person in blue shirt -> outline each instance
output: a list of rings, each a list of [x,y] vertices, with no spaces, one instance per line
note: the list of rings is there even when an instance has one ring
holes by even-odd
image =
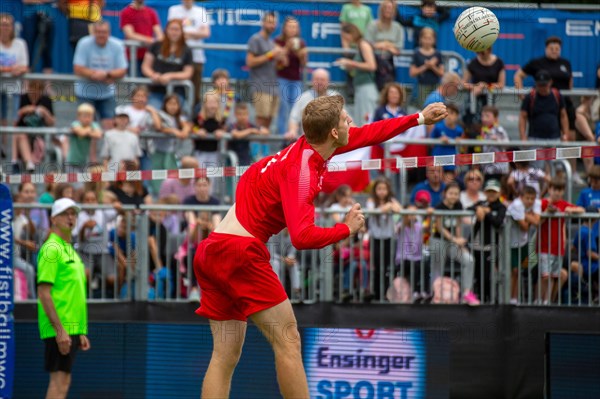
[[[590,171],[588,175],[588,181],[589,187],[584,189],[581,191],[576,204],[579,206],[586,208],[592,207],[596,209],[596,210],[600,209],[600,165],[594,165]]]
[[[422,0],[419,12],[415,14],[409,14],[402,10],[397,13],[396,20],[405,27],[411,27],[414,31],[413,37],[418,38],[421,30],[426,27],[433,29],[437,34],[439,30],[441,22],[451,17],[448,8],[438,7],[435,0]],[[415,40],[415,48],[419,45]]]
[[[440,84],[436,90],[432,92],[426,97],[422,107],[424,108],[433,103],[438,102],[442,102],[446,103],[450,100],[455,100],[457,97],[462,83],[460,77],[457,73],[453,72],[446,72],[442,77]]]
[[[598,221],[591,225],[592,219],[583,218],[581,227],[576,233],[572,244],[579,257],[578,261],[581,267],[581,275],[584,281],[583,284],[579,282],[579,273],[571,273],[571,291],[578,293],[580,299],[585,302],[589,297],[588,291],[589,287],[584,283],[591,284],[598,281],[598,274],[600,265],[599,258],[600,257],[599,250],[598,240],[600,233],[600,222]],[[597,213],[597,208],[586,208],[586,213]]]
[[[436,124],[430,134],[430,138],[435,139],[439,139],[443,143],[448,143],[453,140],[459,139],[463,136],[464,132],[463,128],[458,124],[459,118],[459,108],[454,104],[446,104],[448,115],[446,119]],[[453,155],[457,155],[456,146],[444,145],[435,145],[432,149],[431,155],[436,156]],[[455,165],[447,165],[443,167],[445,172],[449,171],[453,172],[455,169]]]
[[[133,276],[135,276],[136,258],[136,247],[135,222],[132,216],[128,224],[126,216],[120,216],[117,220],[116,227],[109,232],[108,251],[115,261],[117,268],[117,289],[120,290],[120,299],[133,298],[135,287],[135,282]],[[128,289],[128,276],[131,276],[131,280],[133,287],[131,294]],[[129,226],[129,238],[127,232]],[[128,267],[130,270],[128,273]]]
[[[437,206],[442,200],[442,194],[446,186],[443,180],[443,170],[441,166],[428,166],[426,169],[426,180],[416,185],[411,192],[410,203],[414,205],[416,202],[416,194],[421,190],[425,190],[431,194],[431,201],[430,206],[433,207]]]

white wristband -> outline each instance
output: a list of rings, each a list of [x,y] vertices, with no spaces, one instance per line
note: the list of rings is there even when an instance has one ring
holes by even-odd
[[[423,125],[425,121],[424,115],[421,112],[420,114],[419,112],[417,121],[419,125]]]

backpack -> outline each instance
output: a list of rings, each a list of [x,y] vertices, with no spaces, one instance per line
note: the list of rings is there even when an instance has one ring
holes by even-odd
[[[533,87],[529,93],[530,99],[529,104],[529,108],[528,112],[530,119],[533,112],[535,103],[536,95],[536,91]],[[560,118],[560,101],[561,95],[558,89],[557,89],[553,87],[551,89],[551,93],[555,100],[559,109],[559,120]]]
[[[433,283],[433,296],[432,303],[437,304],[458,304],[460,300],[460,288],[459,283],[452,279],[448,277],[437,277]]]
[[[376,64],[375,77],[375,82],[378,90],[381,91],[386,84],[395,81],[395,68],[393,63],[393,59],[389,58],[385,58],[376,52],[373,46],[370,42],[367,41],[373,50],[375,60]],[[361,51],[361,53],[361,57],[363,60],[365,59]],[[358,49],[360,51],[360,45]]]

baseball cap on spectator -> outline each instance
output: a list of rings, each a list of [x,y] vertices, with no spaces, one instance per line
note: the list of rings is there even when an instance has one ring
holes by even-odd
[[[495,179],[489,179],[485,184],[483,192],[484,191],[493,191],[500,192],[501,190],[501,186],[499,181]]]
[[[115,108],[115,116],[127,116],[129,119],[129,115],[126,111],[126,109],[124,106],[120,105]]]
[[[74,208],[78,212],[80,211],[80,207],[76,203],[76,202],[69,198],[62,198],[55,201],[52,206],[51,213],[51,217],[54,217],[62,213],[71,208]]]
[[[419,190],[415,195],[415,203],[423,202],[429,204],[431,203],[432,197],[431,199],[431,194],[426,190]]]
[[[539,69],[535,75],[535,83],[540,84],[546,84],[551,80],[551,76],[547,70],[541,69],[540,71]]]

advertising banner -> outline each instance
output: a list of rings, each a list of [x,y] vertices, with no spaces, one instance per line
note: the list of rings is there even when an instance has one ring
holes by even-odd
[[[9,188],[6,185],[0,184],[0,399],[11,398],[13,385],[15,352],[13,309],[13,271],[12,266],[13,246],[12,225],[13,213],[12,202]]]

